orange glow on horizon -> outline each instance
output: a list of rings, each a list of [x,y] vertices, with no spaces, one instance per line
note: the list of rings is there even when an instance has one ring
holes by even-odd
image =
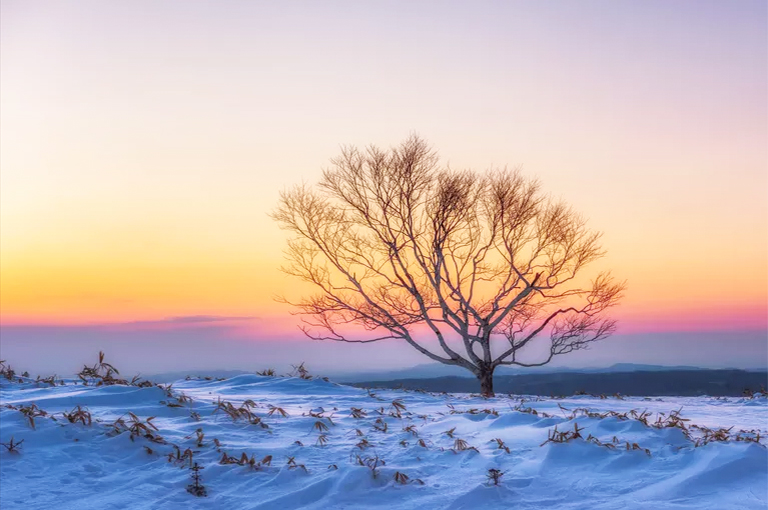
[[[299,318],[290,315],[291,307],[274,299],[281,294],[293,299],[314,292],[313,287],[279,271],[282,261],[277,250],[267,257],[251,247],[252,253],[195,253],[186,246],[165,248],[151,259],[140,253],[121,253],[117,250],[71,253],[59,249],[55,258],[48,258],[39,250],[28,256],[3,256],[0,268],[0,324],[67,325],[130,323],[137,321],[160,321],[168,318],[202,315],[229,317],[260,317],[260,331],[296,334]],[[609,267],[614,262],[613,274],[629,277],[628,289],[620,306],[612,312],[623,332],[671,330],[744,329],[766,329],[768,289],[758,284],[767,277],[765,267],[749,272],[720,273],[704,271],[701,263],[677,264],[675,271],[666,273],[651,259],[628,260],[620,247],[594,266]],[[275,244],[284,242],[277,233]],[[759,267],[755,260],[744,264]]]

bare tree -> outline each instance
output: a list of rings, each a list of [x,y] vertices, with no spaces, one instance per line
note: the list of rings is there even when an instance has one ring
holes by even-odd
[[[315,189],[302,185],[282,194],[273,218],[292,235],[287,252],[290,264],[282,270],[313,284],[319,292],[294,304],[304,317],[302,329],[310,338],[355,343],[402,340],[432,360],[466,368],[478,377],[483,395],[493,396],[493,371],[500,365],[538,366],[609,336],[615,329],[615,321],[605,316],[606,310],[618,303],[625,285],[614,281],[608,273],[596,273],[591,280],[583,278],[582,269],[605,254],[599,244],[600,234],[587,230],[585,220],[566,205],[543,196],[536,181],[525,179],[517,171],[497,170],[483,174],[440,168],[436,154],[416,135],[391,150],[344,148]]]

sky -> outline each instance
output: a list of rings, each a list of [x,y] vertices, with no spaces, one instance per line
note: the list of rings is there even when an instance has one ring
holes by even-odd
[[[2,0],[0,16],[0,353],[28,359],[50,342],[75,352],[97,337],[105,350],[151,339],[170,369],[212,366],[211,350],[227,353],[217,364],[239,362],[245,354],[287,364],[298,348],[327,368],[375,363],[414,364],[422,359],[402,346],[318,346],[303,340],[288,307],[273,298],[287,290],[303,293],[304,288],[279,271],[286,237],[269,217],[281,191],[301,182],[314,183],[343,145],[391,147],[415,132],[428,141],[450,167],[478,169],[508,165],[540,180],[544,190],[571,203],[603,237],[608,254],[600,263],[629,284],[625,297],[614,313],[620,328],[613,347],[594,347],[593,358],[605,363],[637,360],[731,366],[766,365],[768,310],[768,11],[764,1],[343,2],[55,1]],[[173,361],[179,337],[201,352]],[[82,363],[58,354],[55,371]],[[698,336],[720,348],[696,349]]]

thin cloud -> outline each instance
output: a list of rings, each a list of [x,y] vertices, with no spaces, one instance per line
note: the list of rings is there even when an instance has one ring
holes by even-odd
[[[147,321],[133,321],[121,323],[118,325],[127,326],[152,326],[175,325],[186,325],[205,324],[225,322],[246,321],[254,321],[260,318],[256,316],[233,316],[211,315],[192,315],[188,316],[181,316],[169,317],[164,319]]]

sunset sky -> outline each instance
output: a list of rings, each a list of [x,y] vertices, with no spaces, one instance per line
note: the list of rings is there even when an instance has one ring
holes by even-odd
[[[508,165],[540,179],[544,190],[571,203],[600,232],[609,255],[599,263],[629,284],[625,299],[615,313],[626,349],[609,349],[600,362],[653,361],[644,350],[666,345],[680,364],[765,365],[768,298],[768,13],[765,1],[360,2],[46,1],[2,0],[0,18],[0,322],[3,356],[21,353],[39,341],[74,346],[84,338],[103,338],[102,349],[121,343],[187,335],[200,345],[254,346],[298,341],[297,320],[273,296],[302,288],[279,271],[285,236],[268,216],[283,188],[316,181],[343,144],[393,146],[413,132],[425,138],[451,167],[479,169]],[[391,365],[420,363],[419,356],[391,351]],[[312,348],[313,356],[340,356],[338,347]],[[686,359],[685,352],[696,351],[696,337],[714,344]],[[664,340],[685,336],[685,349]],[[206,364],[190,356],[183,367]],[[317,363],[333,368],[330,358]]]

